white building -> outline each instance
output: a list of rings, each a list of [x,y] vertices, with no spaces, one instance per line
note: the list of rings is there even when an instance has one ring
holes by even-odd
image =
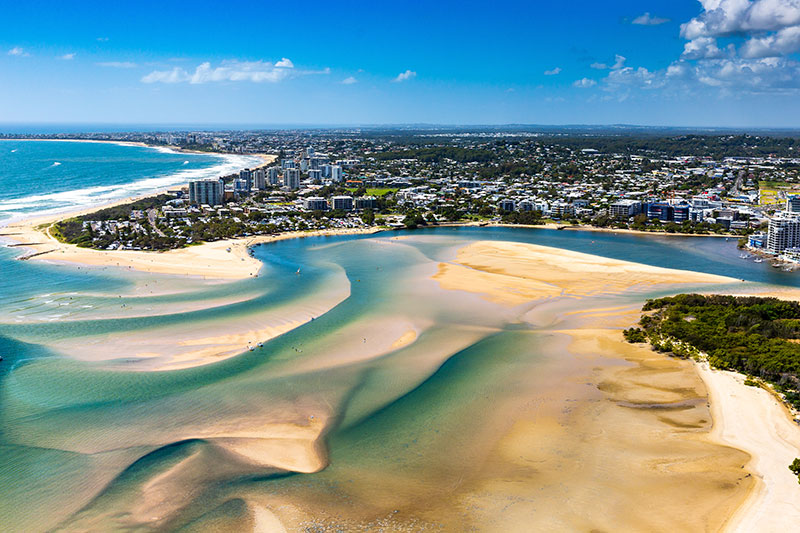
[[[766,247],[767,251],[777,254],[781,253],[788,248],[793,248],[800,247],[800,219],[792,217],[781,216],[770,219]]]
[[[269,185],[274,186],[279,184],[279,169],[277,166],[273,166],[266,169],[266,179]]]
[[[331,177],[332,181],[339,182],[343,181],[343,173],[341,165],[331,165],[330,167]]]
[[[609,205],[609,213],[612,218],[622,220],[626,220],[631,217],[641,213],[641,202],[629,199],[624,199]]]
[[[221,205],[223,201],[224,189],[224,183],[222,179],[206,179],[208,180],[189,181],[189,188],[190,203],[193,205]]]
[[[249,168],[245,168],[239,172],[239,180],[243,181],[247,184],[246,189],[249,193],[253,186],[252,177],[252,172]]]
[[[266,172],[263,167],[257,169],[252,172],[252,185],[254,189],[259,190],[264,190],[266,187]]]
[[[292,168],[288,168],[284,170],[283,185],[290,189],[295,190],[300,188],[300,170]]]

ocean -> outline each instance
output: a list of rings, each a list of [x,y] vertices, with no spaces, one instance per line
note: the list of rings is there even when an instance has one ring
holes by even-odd
[[[184,153],[168,149],[110,143],[54,141],[0,140],[0,219],[56,210],[65,210],[92,206],[185,183],[190,180],[229,174],[246,167],[260,164],[260,159],[250,156]]]
[[[646,264],[729,276],[753,286],[800,286],[797,276],[740,258],[735,242],[717,238],[649,236],[537,229],[464,227],[286,240],[257,246],[252,252],[263,264],[259,277],[224,284],[120,270],[15,260],[23,251],[0,247],[0,464],[0,525],[7,531],[90,530],[242,530],[271,511],[298,514],[297,530],[334,526],[343,530],[469,530],[515,505],[545,517],[579,490],[543,480],[554,456],[566,470],[572,459],[561,440],[498,441],[500,435],[519,434],[514,417],[554,415],[567,428],[570,413],[597,405],[599,395],[587,375],[606,364],[597,356],[571,356],[569,338],[552,326],[535,327],[520,320],[521,311],[492,304],[473,294],[443,290],[430,277],[462,247],[480,240],[532,243]],[[212,174],[235,160],[111,145],[3,142],[2,184],[16,183],[0,200],[12,215],[86,204],[181,182],[188,175]],[[159,350],[203,349],[208,339],[225,335],[242,348],[237,356],[195,368],[150,371]],[[575,311],[638,306],[644,298],[668,293],[669,288],[642,288],[634,294],[589,296],[551,314],[575,328]],[[259,339],[251,330],[290,324],[303,323],[249,352]],[[579,484],[596,487],[603,475],[601,459]],[[478,483],[485,479],[513,480],[514,489]],[[540,459],[513,463],[532,449],[542,450]],[[600,436],[604,428],[589,424],[585,442]],[[57,190],[46,189],[50,170]],[[20,153],[29,163],[9,163]],[[737,280],[724,289],[735,290],[743,283]],[[587,502],[602,494],[590,491]]]

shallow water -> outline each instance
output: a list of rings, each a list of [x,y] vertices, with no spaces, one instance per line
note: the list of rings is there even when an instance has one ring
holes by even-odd
[[[660,237],[510,228],[440,228],[362,236],[315,237],[276,242],[256,247],[254,253],[265,265],[258,278],[223,284],[136,273],[14,261],[18,251],[0,248],[0,353],[6,358],[0,365],[0,518],[11,531],[42,531],[60,524],[68,529],[142,527],[158,513],[157,526],[170,529],[211,520],[239,520],[243,511],[230,502],[243,500],[329,513],[363,503],[375,517],[403,508],[405,524],[426,499],[447,499],[447,487],[468,479],[493,442],[491,436],[508,429],[497,412],[512,414],[522,391],[540,391],[526,401],[542,401],[563,371],[565,337],[518,322],[528,308],[511,309],[488,303],[477,295],[440,289],[431,278],[440,262],[454,260],[456,249],[477,239],[528,242],[660,266],[718,274],[760,283],[797,287],[799,277],[739,259],[735,243],[713,238]],[[300,307],[319,317],[240,356],[197,368],[143,373],[124,342],[107,343],[118,351],[96,361],[82,352],[101,352],[107,339],[132,339],[193,329],[222,334],[239,326],[279,320]],[[241,444],[283,447],[288,427],[323,436],[316,451],[257,454],[257,460],[236,451]],[[649,294],[640,293],[583,300],[582,307],[634,305]],[[317,455],[328,466],[318,473],[296,473],[287,465],[311,463]],[[566,397],[590,398],[583,385],[564,385]],[[411,344],[393,345],[412,330],[417,338]],[[142,494],[159,495],[144,512]],[[467,525],[468,519],[454,517],[452,524]],[[199,308],[180,311],[194,302]]]

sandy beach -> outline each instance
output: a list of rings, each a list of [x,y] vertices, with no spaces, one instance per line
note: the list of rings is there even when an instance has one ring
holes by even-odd
[[[262,264],[250,255],[249,250],[251,246],[288,239],[321,236],[376,233],[385,230],[378,227],[359,229],[300,231],[270,235],[214,241],[163,252],[128,250],[97,250],[60,242],[39,227],[53,222],[52,216],[44,220],[36,219],[13,223],[0,230],[0,238],[5,237],[26,249],[29,260],[68,263],[93,267],[115,267],[151,273],[199,277],[211,280],[237,280],[257,276]],[[65,214],[56,219],[68,218]]]
[[[789,415],[787,408],[770,393],[762,388],[744,385],[744,376],[737,373],[710,369],[706,363],[696,365],[697,371],[707,386],[714,422],[711,437],[717,441],[745,451],[752,456],[746,468],[754,474],[756,481],[755,489],[744,504],[732,517],[726,530],[734,532],[769,531],[789,531],[800,522],[800,507],[798,503],[799,486],[795,475],[788,469],[788,465],[800,455],[800,428]]]

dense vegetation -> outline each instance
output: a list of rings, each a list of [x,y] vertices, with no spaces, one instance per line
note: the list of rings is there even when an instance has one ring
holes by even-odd
[[[169,200],[175,199],[172,195],[163,194],[135,200],[131,202],[105,208],[93,212],[89,215],[76,217],[79,221],[92,220],[96,221],[107,220],[124,220],[128,219],[133,211],[145,211],[149,209],[158,208],[162,206]]]
[[[602,153],[635,154],[656,154],[670,157],[685,156],[699,156],[716,158],[729,157],[754,157],[774,155],[781,157],[796,157],[800,151],[800,139],[791,137],[778,137],[743,135],[680,135],[671,137],[591,136],[558,137],[545,140],[575,149],[595,149]]]
[[[671,352],[679,356],[695,356],[701,352],[707,354],[708,360],[714,367],[734,370],[772,382],[791,404],[800,409],[800,395],[797,391],[800,377],[800,344],[791,341],[800,339],[800,303],[780,300],[775,298],[741,297],[714,295],[683,294],[672,297],[649,300],[642,309],[647,312],[640,319],[640,328],[625,330],[625,338],[631,342],[649,341],[657,351]]]
[[[800,483],[800,458],[795,458],[792,464],[789,465],[789,469],[796,475],[798,476],[798,483]]]
[[[447,159],[462,163],[473,162],[489,162],[496,158],[495,154],[491,150],[480,149],[464,148],[452,146],[438,146],[436,147],[430,147],[396,151],[390,151],[378,153],[372,156],[379,160],[415,159],[425,162],[432,162],[437,163]]]

